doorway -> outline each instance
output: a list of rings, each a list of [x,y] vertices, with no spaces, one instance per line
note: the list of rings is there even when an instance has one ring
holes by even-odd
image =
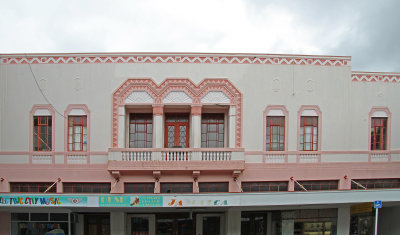
[[[85,234],[88,235],[110,235],[110,216],[107,212],[107,214],[86,214],[85,217],[85,222],[84,226]]]
[[[223,222],[223,218],[224,218],[222,214],[197,214],[196,219],[196,235],[207,235],[211,234],[216,235],[220,235],[224,234],[223,227],[224,229]]]
[[[157,235],[190,235],[195,234],[193,219],[191,218],[189,213],[179,213],[175,214],[157,214],[156,220],[157,228]]]
[[[153,214],[136,214],[132,215],[128,215],[128,219],[127,226],[128,231],[127,234],[134,235],[155,235],[155,215]]]
[[[189,115],[187,114],[167,114],[166,117],[165,126],[165,130],[164,147],[167,148],[188,148],[189,146]]]

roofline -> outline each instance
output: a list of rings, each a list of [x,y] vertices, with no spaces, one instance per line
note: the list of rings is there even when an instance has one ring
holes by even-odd
[[[280,57],[284,58],[286,57],[309,58],[335,58],[340,59],[351,60],[351,56],[342,56],[320,55],[312,55],[290,54],[274,54],[252,53],[210,53],[188,52],[100,52],[95,52],[93,53],[10,53],[0,54],[0,57],[30,57],[41,56],[45,57],[50,56],[48,57],[57,56],[102,56],[100,55],[109,56],[111,55],[116,56],[129,56],[127,55],[136,56],[144,55],[147,56],[173,56],[171,55],[180,56],[202,56],[200,55],[209,56],[226,56],[230,57],[234,56],[243,57]]]

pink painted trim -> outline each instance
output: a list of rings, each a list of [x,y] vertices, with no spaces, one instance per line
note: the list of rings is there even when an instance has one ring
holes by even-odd
[[[153,105],[153,115],[158,116],[163,116],[164,114],[164,106],[162,105]]]
[[[30,163],[32,163],[32,154],[45,153],[49,155],[51,155],[50,154],[54,156],[55,148],[55,112],[53,108],[50,104],[41,104],[37,105],[33,105],[33,106],[30,112],[29,125],[29,155]],[[41,152],[43,151],[37,152],[39,151],[33,151],[33,120],[34,114],[37,109],[47,109],[50,111],[52,119],[52,142],[51,151],[47,151]],[[53,158],[53,165],[54,163],[54,157]]]
[[[267,106],[263,113],[263,151],[266,151],[266,128],[267,122],[266,124],[266,119],[270,110],[276,110],[274,109],[280,110],[283,112],[285,120],[285,127],[284,125],[285,131],[285,140],[284,151],[287,151],[288,149],[288,126],[289,114],[285,106],[283,105],[271,105]],[[281,151],[271,151],[274,152],[283,152]]]
[[[198,85],[194,84],[190,79],[171,78],[164,80],[161,84],[157,85],[151,78],[138,78],[134,79],[129,79],[122,84],[113,94],[112,102],[113,106],[112,119],[112,147],[118,147],[118,107],[124,105],[124,101],[129,94],[134,90],[140,90],[145,91],[154,97],[154,105],[161,105],[164,97],[171,91],[183,91],[187,94],[192,97],[192,103],[187,105],[199,104],[202,97],[210,91],[221,91],[230,98],[232,104],[236,109],[236,147],[241,147],[242,123],[242,95],[238,89],[227,79],[205,79]]]
[[[192,105],[191,108],[191,115],[194,116],[192,115],[196,115],[198,116],[202,114],[202,106],[200,105]]]
[[[90,111],[87,106],[88,105],[82,104],[72,104],[68,105],[64,113],[64,152],[69,152],[80,153],[84,152],[85,153],[90,152],[90,123],[91,125],[90,118]],[[87,120],[87,149],[85,152],[84,150],[80,151],[69,151],[68,148],[68,116],[72,109],[82,109],[85,111]]]
[[[229,151],[234,152],[244,152],[244,148],[178,148],[174,149],[168,148],[111,148],[110,147],[109,152],[120,152],[124,151],[137,152],[184,152],[225,152]]]
[[[83,64],[87,63],[91,64],[100,63],[180,63],[207,64],[264,64],[287,65],[303,65],[326,66],[350,66],[351,57],[343,56],[323,56],[301,55],[265,54],[221,53],[133,53],[78,53],[72,54],[63,53],[61,54],[4,54],[0,55],[0,64],[24,64],[28,63],[35,64]]]
[[[307,151],[245,151],[244,154],[247,155],[272,155],[274,154],[279,155],[284,154],[288,155],[307,154],[359,154],[372,154],[370,153],[379,154],[400,154],[400,150],[372,150],[374,151],[366,150],[334,150],[332,151],[326,150],[322,151],[317,151],[313,152]]]
[[[382,111],[386,113],[387,115],[387,137],[386,142],[387,140],[386,149],[386,150],[390,150],[391,144],[391,113],[388,107],[383,107],[385,106],[380,107],[376,106],[378,107],[372,107],[371,110],[368,115],[369,115],[368,126],[369,127],[368,132],[368,148],[369,150],[377,153],[380,150],[371,150],[371,128],[372,126],[371,121],[373,113],[377,111]]]
[[[400,81],[400,73],[393,73],[381,72],[383,73],[377,72],[357,72],[353,71],[351,77],[353,82],[395,82],[399,83]]]
[[[321,146],[322,146],[321,142],[322,136],[322,113],[318,105],[302,105],[299,110],[297,114],[297,150],[300,151],[300,126],[301,122],[302,112],[307,109],[311,109],[316,111],[318,115],[318,147],[317,151],[319,151],[321,150]],[[304,151],[309,153],[315,153],[316,151]]]

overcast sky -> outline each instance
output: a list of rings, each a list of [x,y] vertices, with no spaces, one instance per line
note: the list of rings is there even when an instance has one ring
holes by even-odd
[[[207,52],[299,54],[352,56],[353,71],[371,71],[400,72],[400,0],[394,0],[236,0],[131,0],[127,1],[111,0],[0,0],[0,53],[122,52]]]

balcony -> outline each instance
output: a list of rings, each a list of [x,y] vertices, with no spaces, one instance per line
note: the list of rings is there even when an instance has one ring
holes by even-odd
[[[219,149],[202,149],[184,148],[174,149],[168,148],[136,149],[113,148],[109,150],[109,158],[108,171],[121,171],[150,170],[154,171],[161,170],[215,170],[219,171],[224,170],[228,171],[237,170],[244,170],[244,150],[242,149],[225,148]]]

